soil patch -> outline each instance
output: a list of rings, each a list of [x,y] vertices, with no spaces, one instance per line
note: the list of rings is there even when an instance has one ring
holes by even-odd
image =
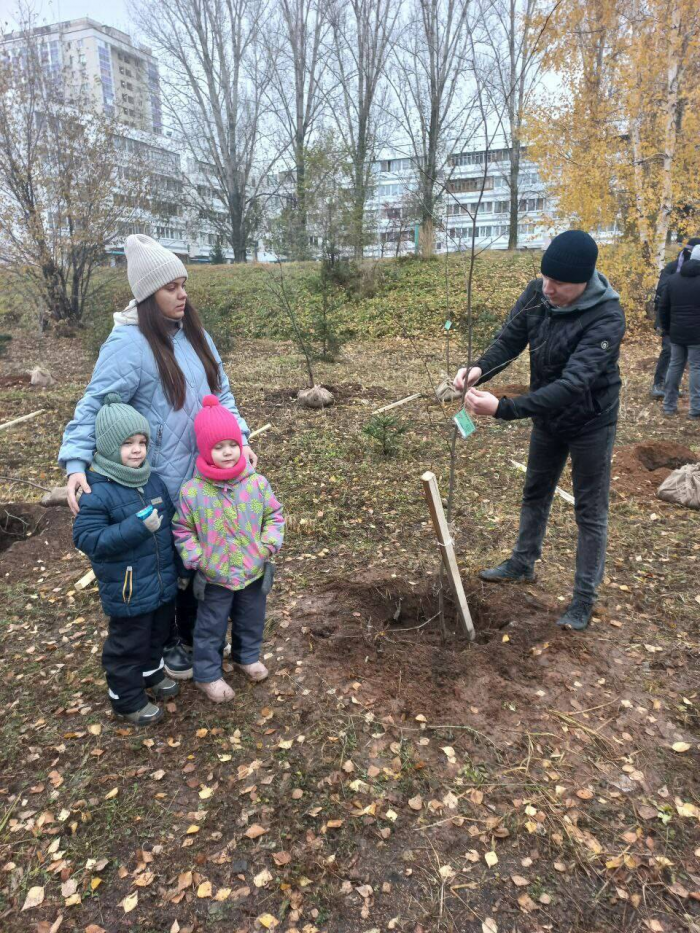
[[[471,645],[460,633],[455,605],[450,594],[445,594],[446,639],[440,635],[438,579],[410,581],[369,571],[352,580],[336,579],[300,599],[295,610],[305,636],[311,638],[318,665],[329,681],[362,680],[380,705],[386,705],[395,713],[408,714],[411,710],[438,717],[463,714],[463,701],[478,679],[489,681],[489,704],[499,706],[527,683],[537,679],[538,656],[532,653],[533,647],[547,638],[573,642],[553,624],[561,608],[557,601],[534,588],[488,586],[477,579],[467,580],[465,588],[477,636]],[[401,682],[411,685],[404,699],[401,695]]]
[[[529,385],[514,383],[510,383],[505,385],[494,385],[490,390],[487,384],[487,391],[491,391],[499,398],[504,396],[509,397],[515,397],[527,394],[531,391]]]
[[[30,537],[38,530],[45,515],[45,511],[41,507],[22,503],[10,503],[8,504],[0,504],[0,552],[6,552],[17,543]]]
[[[676,442],[646,442],[616,449],[613,458],[613,475],[612,486],[614,490],[626,496],[633,495],[655,496],[657,489],[672,471],[688,463],[696,463],[700,458],[689,448]]]
[[[392,398],[391,393],[385,388],[378,386],[364,386],[358,383],[348,383],[333,385],[321,383],[321,386],[333,394],[335,404],[361,399],[382,401]],[[265,393],[264,397],[266,403],[275,406],[287,406],[291,403],[296,403],[298,391],[301,387],[295,388],[284,388],[272,390]]]
[[[72,515],[67,507],[57,507],[46,509],[37,503],[18,502],[0,505],[0,552],[2,556],[2,571],[16,580],[31,576],[36,563],[55,559],[56,554],[75,553],[72,537]]]
[[[7,375],[0,376],[0,388],[7,388],[19,386],[30,386],[30,375],[26,373],[21,374]]]

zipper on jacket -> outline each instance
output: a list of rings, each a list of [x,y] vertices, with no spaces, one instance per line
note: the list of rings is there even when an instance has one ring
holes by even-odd
[[[151,457],[151,465],[153,466],[157,460],[159,456],[162,443],[163,431],[163,425],[159,424],[155,440],[153,447],[153,453]]]
[[[131,600],[133,592],[133,570],[132,566],[127,566],[124,579],[122,594],[123,602],[129,604]],[[128,591],[128,597],[127,594],[127,589]]]
[[[161,595],[164,593],[164,589],[162,579],[160,567],[160,556],[157,532],[153,535],[156,554],[156,566]],[[146,501],[140,490],[136,489],[144,506],[147,505]]]

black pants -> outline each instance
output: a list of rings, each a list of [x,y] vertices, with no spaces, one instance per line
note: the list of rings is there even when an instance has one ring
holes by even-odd
[[[178,590],[175,602],[175,608],[170,631],[167,638],[166,646],[170,647],[181,641],[190,648],[193,643],[193,635],[197,614],[197,601],[194,596],[192,583],[193,577],[185,590]]]
[[[563,440],[535,426],[532,430],[517,542],[513,552],[514,563],[524,569],[532,569],[537,559],[541,556],[548,518],[556,486],[569,455],[571,455],[573,488],[575,501],[575,515],[578,531],[574,595],[593,602],[603,577],[606,551],[611,463],[616,428],[614,424],[571,440]]]
[[[109,633],[104,645],[102,655],[102,664],[106,674],[110,698],[115,711],[122,714],[136,712],[147,703],[145,688],[154,686],[164,679],[163,649],[170,633],[174,615],[175,602],[171,601],[151,612],[129,617],[109,617]]]
[[[670,336],[664,335],[662,338],[662,346],[657,363],[654,378],[654,386],[664,386],[669,365],[671,358],[671,343]]]

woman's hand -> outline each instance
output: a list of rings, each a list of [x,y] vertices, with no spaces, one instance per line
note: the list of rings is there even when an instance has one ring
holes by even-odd
[[[494,416],[499,404],[499,399],[491,393],[472,388],[467,393],[465,397],[465,406],[471,414]]]
[[[257,469],[258,458],[250,446],[247,445],[242,448],[244,456],[245,456],[248,462],[253,469]]]
[[[67,497],[69,506],[73,515],[78,516],[79,508],[77,493],[79,489],[83,493],[91,493],[91,488],[87,482],[86,473],[74,473],[69,476],[67,484]]]
[[[480,379],[483,373],[480,367],[470,367],[467,377],[467,368],[465,367],[458,371],[453,381],[455,388],[460,391],[463,391],[465,387],[465,383],[468,388],[470,388]]]

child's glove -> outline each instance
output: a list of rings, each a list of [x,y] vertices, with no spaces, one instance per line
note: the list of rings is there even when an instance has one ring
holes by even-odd
[[[161,528],[162,518],[160,514],[155,508],[145,519],[143,519],[145,527],[151,532],[155,534]]]
[[[178,577],[177,584],[178,590],[182,591],[186,590],[190,582],[190,577]]]
[[[206,578],[201,571],[197,571],[193,581],[193,594],[198,602],[204,599],[207,582]]]

